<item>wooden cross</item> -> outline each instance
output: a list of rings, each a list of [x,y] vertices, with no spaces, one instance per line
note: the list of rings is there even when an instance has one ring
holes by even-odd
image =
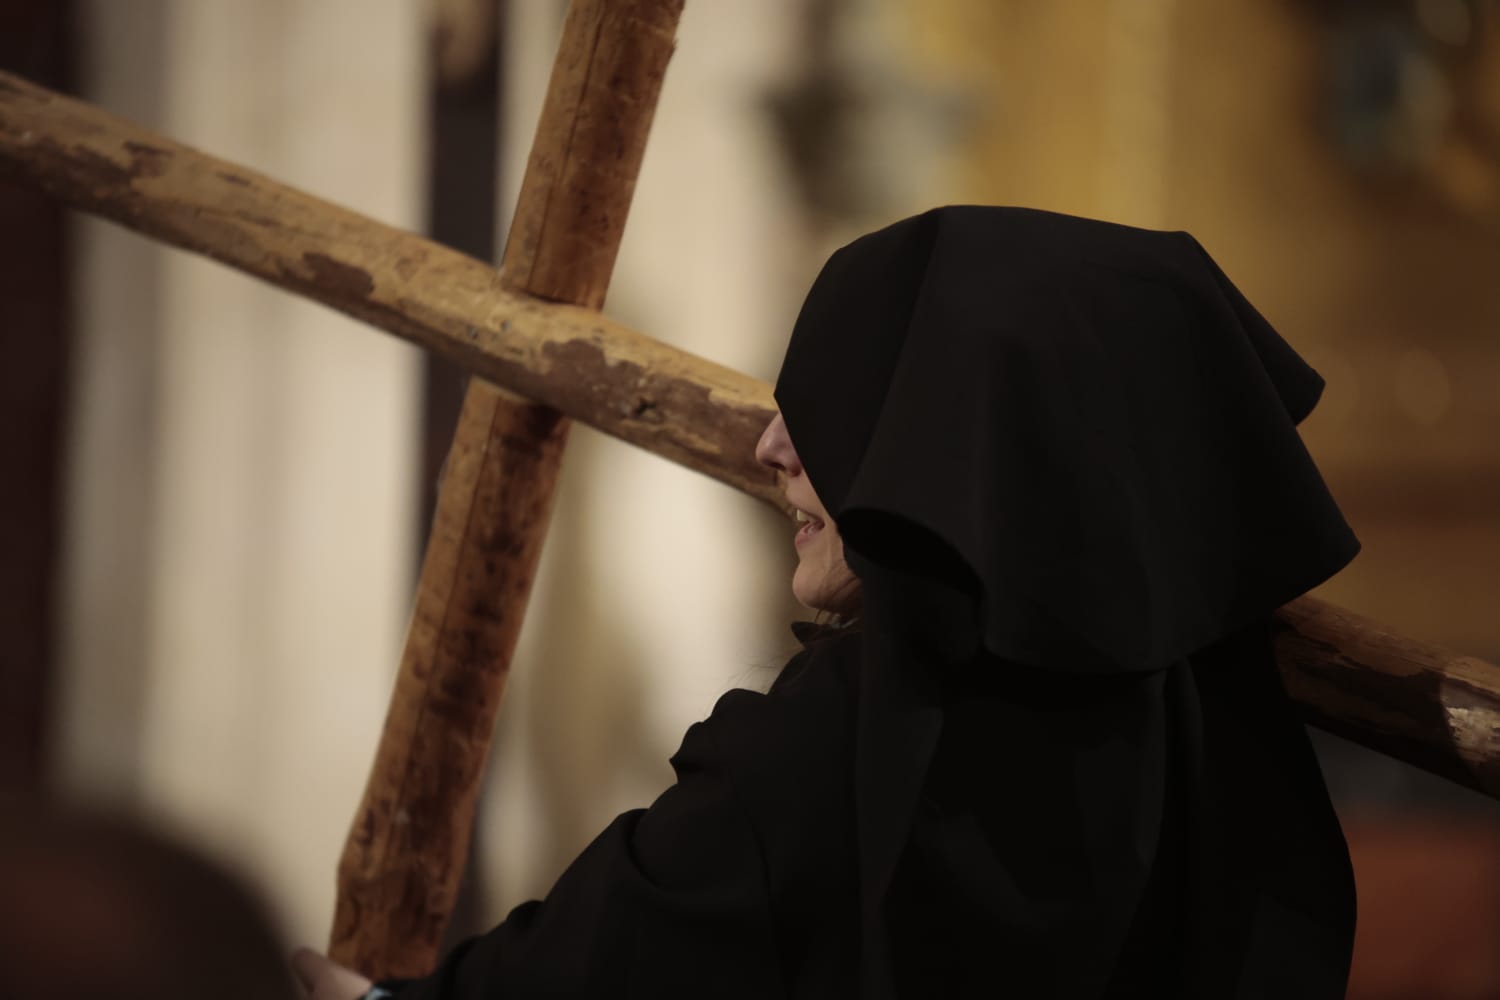
[[[401,668],[374,767],[341,863],[332,956],[348,965],[381,975],[416,975],[429,970],[457,891],[494,721],[543,539],[569,420],[574,418],[780,506],[776,483],[753,461],[753,443],[774,409],[768,385],[628,330],[596,312],[604,298],[683,0],[573,0],[501,270],[320,200],[0,72],[0,174],[163,241],[198,252],[361,319],[463,365],[474,374],[448,460]],[[1391,633],[1377,623],[1310,597],[1281,609],[1277,653],[1287,688],[1312,723],[1500,798],[1500,667]]]

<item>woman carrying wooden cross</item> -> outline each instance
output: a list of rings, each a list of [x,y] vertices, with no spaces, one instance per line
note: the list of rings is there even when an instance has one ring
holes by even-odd
[[[375,988],[405,1000],[540,997],[1271,997],[1342,998],[1352,944],[1355,896],[1346,848],[1308,741],[1282,690],[1270,649],[1270,612],[1338,572],[1359,549],[1295,430],[1317,401],[1323,383],[1238,292],[1194,239],[1029,210],[957,206],[910,218],[854,242],[831,257],[802,307],[775,391],[780,409],[756,449],[799,513],[794,591],[802,603],[838,616],[838,625],[798,630],[805,645],[766,694],[732,690],[685,738],[673,761],[679,780],[649,808],[621,815],[565,872],[545,899],[518,907],[499,927],[458,947],[429,978]],[[371,984],[306,951],[297,964],[314,997],[359,997]]]

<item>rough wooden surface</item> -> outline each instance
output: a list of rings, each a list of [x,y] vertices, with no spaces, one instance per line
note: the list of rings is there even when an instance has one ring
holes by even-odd
[[[1500,666],[1393,633],[1379,623],[1316,598],[1304,597],[1281,608],[1277,653],[1287,690],[1301,706],[1306,719],[1317,726],[1500,799]]]
[[[773,478],[753,460],[753,445],[771,414],[771,399],[763,382],[659,343],[587,309],[558,305],[506,289],[499,272],[489,265],[178,144],[86,104],[0,72],[0,175],[43,190],[73,207],[100,215],[159,240],[200,253],[351,315],[453,360],[497,385],[766,500],[781,503]]]
[[[416,976],[431,969],[458,892],[494,725],[550,517],[569,421],[549,407],[512,397],[477,378],[471,379],[447,463],[400,672],[377,755],[339,870],[338,898],[330,954],[343,964],[377,975]],[[502,266],[502,282],[511,290],[594,309],[603,305],[683,0],[575,0],[570,7]]]
[[[336,908],[329,953],[336,961],[375,976],[416,976],[431,969],[460,885],[486,756],[519,623],[511,618],[512,607],[526,594],[545,531],[552,485],[565,437],[565,418],[538,406],[484,408],[468,406],[461,414],[443,481],[468,488],[443,490],[436,511],[418,594],[392,699],[370,775],[339,864]],[[483,523],[472,516],[474,511],[501,511],[502,515]],[[509,439],[501,450],[490,447],[495,438]]]
[[[189,150],[84,105],[0,73],[0,172],[48,191],[76,207],[115,219],[145,234],[202,252],[342,310],[449,357],[511,390],[759,497],[778,501],[774,483],[754,465],[751,448],[773,406],[766,384],[643,337],[596,314],[505,292],[496,272],[477,262]],[[1500,797],[1494,769],[1500,766],[1496,720],[1500,713],[1500,667],[1397,635],[1358,616],[1304,597],[1282,610],[1291,631],[1279,644],[1289,687],[1311,720],[1350,738]]]

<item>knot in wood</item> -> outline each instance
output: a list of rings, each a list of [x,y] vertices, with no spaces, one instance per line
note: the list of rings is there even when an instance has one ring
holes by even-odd
[[[655,401],[647,396],[637,396],[633,404],[628,411],[629,419],[650,423],[659,424],[664,423],[664,418]]]

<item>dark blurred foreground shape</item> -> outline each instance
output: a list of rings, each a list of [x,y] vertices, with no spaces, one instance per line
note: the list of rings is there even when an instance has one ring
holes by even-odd
[[[0,997],[10,1000],[178,1000],[212,997],[218,1000],[279,1000],[301,996],[291,981],[283,947],[259,901],[222,868],[164,837],[116,819],[59,811],[32,803],[0,801],[0,965]]]
[[[0,181],[0,460],[4,485],[0,492],[0,652],[0,784],[39,788],[45,781],[45,747],[53,699],[55,647],[54,612],[58,549],[61,541],[63,441],[70,339],[68,300],[71,290],[65,208],[54,201],[22,186]],[[0,68],[66,90],[73,86],[72,0],[0,0]]]

